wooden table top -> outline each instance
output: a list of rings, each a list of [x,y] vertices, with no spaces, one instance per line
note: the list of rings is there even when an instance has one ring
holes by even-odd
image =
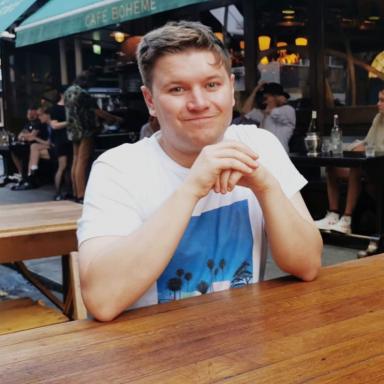
[[[21,235],[25,233],[31,234],[45,232],[53,232],[70,229],[76,229],[77,221],[81,214],[82,209],[82,205],[69,201],[54,201],[31,203],[0,205],[0,238],[4,237]]]
[[[240,383],[275,384],[306,383],[317,384],[384,383],[384,254],[323,269],[317,281],[306,283],[288,277],[240,288],[132,311],[123,315],[113,322],[103,324],[93,321],[80,321],[0,336],[0,383],[183,383]]]
[[[77,240],[76,235],[77,221],[81,214],[82,210],[82,205],[69,201],[50,201],[46,202],[5,205],[0,205],[0,263],[20,261],[30,259],[60,255],[65,255],[72,251],[77,250]]]

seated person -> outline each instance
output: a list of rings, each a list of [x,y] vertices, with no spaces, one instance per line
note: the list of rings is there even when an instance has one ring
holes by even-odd
[[[362,168],[351,168],[327,167],[327,189],[329,209],[325,217],[315,222],[319,229],[334,231],[347,234],[351,233],[351,217],[357,201],[361,188],[361,184]],[[354,151],[364,151],[366,145],[374,145],[377,152],[384,152],[384,87],[378,94],[378,113],[375,117],[369,130],[367,135],[362,143],[353,148]],[[348,187],[345,210],[341,216],[339,209],[339,180],[348,180]],[[370,248],[371,250],[375,247],[371,244]]]
[[[250,119],[258,123],[258,126],[272,132],[280,141],[287,152],[289,152],[289,141],[295,128],[296,122],[296,116],[294,108],[287,103],[290,96],[285,92],[280,84],[270,82],[272,83],[259,83],[254,89],[246,101],[243,108],[242,112],[245,118]],[[261,91],[263,102],[262,108],[255,106],[255,100]]]
[[[37,112],[40,123],[40,128],[37,134],[29,137],[30,148],[29,155],[27,178],[22,179],[20,183],[12,188],[13,191],[26,190],[38,187],[37,174],[40,158],[47,159],[52,159],[52,153],[49,153],[53,146],[50,137],[50,127],[48,127],[49,119],[49,114],[47,110],[43,108],[39,108]]]
[[[26,190],[38,187],[37,175],[40,159],[52,160],[58,163],[54,178],[56,194],[54,200],[62,200],[61,188],[63,177],[72,153],[72,145],[67,137],[66,130],[65,111],[63,103],[58,104],[49,109],[43,108],[39,109],[38,115],[42,125],[46,127],[48,135],[46,140],[39,137],[35,137],[35,142],[30,145],[30,153],[28,169],[28,179],[13,189],[15,190]],[[63,98],[60,100],[63,102]]]
[[[257,282],[262,274],[268,241],[275,261],[283,270],[306,281],[312,280],[318,275],[322,250],[321,237],[298,191],[307,183],[295,168],[278,140],[268,131],[252,126],[230,126],[234,101],[234,78],[231,72],[231,60],[227,50],[208,27],[196,22],[172,22],[145,35],[138,46],[137,57],[143,83],[142,90],[150,115],[158,118],[160,130],[150,137],[131,144],[125,144],[104,153],[94,163],[86,191],[83,211],[78,228],[80,276],[84,301],[90,313],[103,322],[111,320],[128,307],[149,305]],[[180,278],[185,273],[189,280]],[[214,274],[215,267],[222,269]]]
[[[26,180],[28,173],[28,165],[30,149],[30,145],[39,134],[41,127],[41,123],[38,118],[37,111],[37,107],[31,106],[27,111],[27,120],[17,137],[17,141],[15,143],[11,143],[10,148],[10,152],[13,163],[14,163],[18,173],[21,175],[21,179],[24,181]]]

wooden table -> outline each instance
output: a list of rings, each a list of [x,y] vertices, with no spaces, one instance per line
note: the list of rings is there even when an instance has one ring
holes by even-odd
[[[317,384],[384,383],[384,254],[321,269],[319,279],[308,284],[288,277],[240,288],[132,311],[109,323],[104,324],[89,320],[66,323],[0,337],[0,383],[167,383],[240,383],[275,384],[306,383]]]
[[[76,235],[77,221],[81,214],[82,209],[82,205],[69,201],[52,201],[46,202],[5,205],[0,205],[0,263],[16,263],[23,275],[45,294],[57,305],[64,310],[64,304],[51,296],[50,291],[44,290],[44,286],[30,274],[25,266],[21,261],[31,259],[61,255],[67,256],[71,251],[77,250],[77,242]],[[64,266],[63,284],[67,282],[67,257],[63,258]]]

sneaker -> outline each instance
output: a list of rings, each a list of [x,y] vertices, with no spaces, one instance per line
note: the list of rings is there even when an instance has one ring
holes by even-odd
[[[343,215],[337,223],[329,227],[331,228],[328,228],[332,231],[333,231],[345,234],[350,234],[351,232],[351,216],[345,216]]]
[[[11,188],[12,191],[20,191],[29,190],[37,188],[36,186],[32,184],[28,181],[24,181],[16,185]]]
[[[332,212],[328,211],[326,215],[323,219],[317,220],[315,221],[315,225],[316,225],[318,229],[325,230],[330,230],[330,227],[336,224],[339,220],[339,214],[335,212]]]
[[[374,240],[371,240],[366,250],[364,250],[358,251],[357,256],[359,258],[361,258],[372,255],[377,253],[378,249],[378,242]]]

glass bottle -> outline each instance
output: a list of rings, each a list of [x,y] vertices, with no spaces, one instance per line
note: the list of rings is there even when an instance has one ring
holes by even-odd
[[[333,118],[333,125],[331,129],[330,139],[331,143],[332,153],[336,155],[342,155],[343,151],[342,131],[339,125],[339,121],[338,116],[336,113]]]
[[[317,113],[314,109],[312,112],[311,118],[306,136],[305,135],[304,141],[307,151],[307,155],[310,156],[316,156],[319,154],[320,142],[320,138],[317,131],[318,131],[317,126]]]

